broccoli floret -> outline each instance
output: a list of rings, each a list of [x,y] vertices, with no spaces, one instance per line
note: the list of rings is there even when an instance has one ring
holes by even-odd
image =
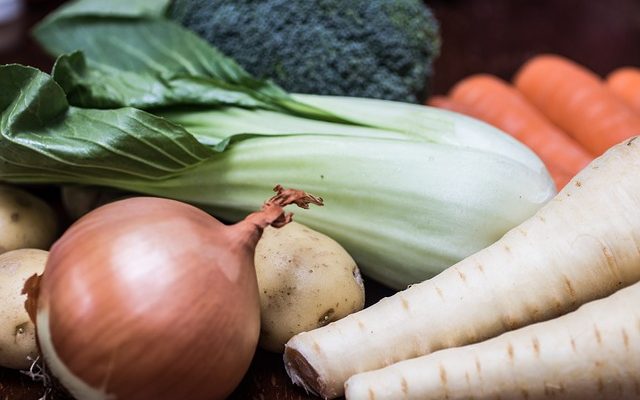
[[[169,11],[170,17],[197,33],[232,58],[257,77],[270,78],[290,92],[368,97],[410,102],[421,102],[427,93],[427,84],[432,74],[432,64],[440,49],[439,28],[436,20],[422,0],[175,0]]]

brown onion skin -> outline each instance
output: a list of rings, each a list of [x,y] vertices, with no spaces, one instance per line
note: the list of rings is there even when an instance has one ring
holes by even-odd
[[[75,223],[53,247],[43,275],[29,296],[32,304],[37,294],[38,313],[49,311],[49,329],[55,353],[65,366],[78,378],[93,388],[99,389],[119,400],[152,400],[170,399],[209,400],[226,398],[238,384],[249,366],[258,341],[260,326],[258,290],[253,261],[255,247],[264,227],[270,224],[281,226],[289,221],[279,205],[254,213],[238,224],[227,226],[199,209],[177,201],[154,198],[131,198],[106,205],[88,214]]]

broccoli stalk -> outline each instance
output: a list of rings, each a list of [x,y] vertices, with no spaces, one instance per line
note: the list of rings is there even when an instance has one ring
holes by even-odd
[[[301,1],[279,0],[174,0],[169,16],[200,35],[229,56],[234,58],[253,75],[262,78],[270,78],[290,92],[367,97],[420,103],[428,93],[427,85],[432,73],[432,64],[440,49],[439,26],[431,12],[421,0],[307,0]]]

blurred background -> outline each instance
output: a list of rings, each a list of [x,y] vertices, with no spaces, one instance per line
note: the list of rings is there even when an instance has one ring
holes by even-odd
[[[518,0],[436,0],[427,2],[440,23],[442,40],[441,54],[435,64],[435,74],[432,86],[432,94],[443,94],[458,80],[473,73],[486,72],[508,79],[525,60],[538,53],[555,53],[564,55],[602,75],[606,75],[616,67],[626,65],[640,65],[640,0],[611,0],[606,2],[587,0],[540,0],[535,2]],[[31,26],[61,4],[63,0],[0,0],[0,63],[21,63],[35,66],[47,71],[51,68],[52,60],[42,52],[28,34]]]
[[[489,72],[508,80],[524,61],[539,53],[554,53],[566,56],[603,76],[621,65],[640,65],[640,0],[613,0],[606,2],[582,0],[544,0],[534,1],[485,0],[429,1],[441,25],[443,41],[442,53],[436,64],[435,92],[442,93],[463,76],[479,72]]]

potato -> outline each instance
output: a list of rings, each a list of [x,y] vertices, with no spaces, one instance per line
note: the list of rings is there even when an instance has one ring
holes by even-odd
[[[285,343],[295,334],[322,326],[363,308],[364,304],[364,287],[358,267],[348,253],[334,240],[301,224],[292,222],[281,228],[267,228],[257,246],[254,259],[255,263],[261,303],[261,329],[260,346],[268,351],[283,352]]]
[[[24,304],[26,296],[21,293],[26,280],[34,274],[42,274],[47,260],[48,252],[43,250],[35,249],[20,249],[0,254],[0,367],[23,369],[29,368],[32,362],[38,354],[35,336],[35,328],[26,311]]]
[[[75,186],[62,186],[61,193],[62,204],[67,214],[72,220],[76,220],[94,209],[111,202],[122,199],[127,197],[125,192],[120,191],[113,189],[99,187],[74,185]]]
[[[0,254],[9,251],[22,248],[29,248],[48,249],[55,239],[57,231],[57,219],[52,209],[42,200],[25,191],[10,186],[0,185]]]

